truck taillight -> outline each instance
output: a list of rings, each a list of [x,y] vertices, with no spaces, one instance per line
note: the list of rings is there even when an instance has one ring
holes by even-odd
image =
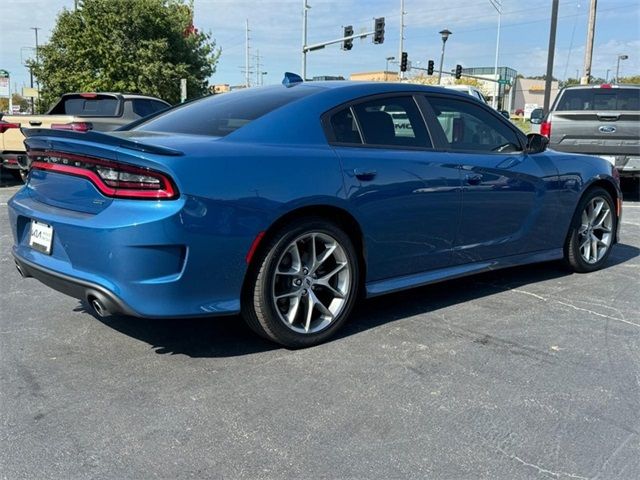
[[[540,124],[540,135],[550,138],[551,134],[551,122],[545,121]]]
[[[35,151],[27,153],[31,160],[31,169],[47,171],[81,177],[90,181],[105,196],[117,198],[166,200],[178,198],[179,193],[170,177],[160,172],[142,167],[106,160],[66,153],[47,151]]]
[[[20,124],[18,123],[9,123],[3,122],[5,123],[0,123],[0,133],[5,133],[5,131],[6,131],[13,128],[20,128]]]
[[[70,122],[72,123],[60,124],[52,124],[51,127],[52,129],[61,130],[67,130],[79,132],[86,132],[93,129],[92,123],[88,122]]]

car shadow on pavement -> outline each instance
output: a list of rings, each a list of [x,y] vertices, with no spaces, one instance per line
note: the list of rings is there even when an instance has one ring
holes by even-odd
[[[544,263],[495,271],[395,293],[360,302],[351,319],[335,336],[334,340],[351,336],[397,320],[442,309],[454,305],[489,296],[496,293],[562,277],[573,275],[561,262]],[[82,302],[75,310],[90,313],[99,321],[119,332],[147,343],[159,354],[182,354],[192,357],[233,357],[273,350],[280,347],[254,334],[239,316],[180,319],[145,319],[123,316],[99,317]],[[606,269],[625,262],[640,255],[640,248],[620,243],[612,250]]]

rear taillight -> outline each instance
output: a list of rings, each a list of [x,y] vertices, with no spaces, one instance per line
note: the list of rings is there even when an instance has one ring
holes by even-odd
[[[93,183],[102,194],[109,197],[136,199],[176,199],[179,195],[178,190],[167,175],[150,169],[117,162],[72,154],[48,151],[29,152],[32,169],[49,171],[86,178]]]
[[[51,127],[52,129],[61,130],[67,130],[79,132],[86,132],[93,129],[92,123],[88,122],[70,122],[72,123],[60,124],[52,124]]]
[[[8,123],[4,122],[6,123],[0,123],[0,133],[5,133],[5,131],[6,131],[13,128],[20,128],[20,124],[18,123]]]
[[[540,124],[540,135],[550,138],[551,134],[551,122],[545,121]]]

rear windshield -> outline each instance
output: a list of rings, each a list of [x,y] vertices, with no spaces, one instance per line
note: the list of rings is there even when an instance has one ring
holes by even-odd
[[[86,96],[76,95],[63,97],[49,112],[49,114],[56,115],[63,115],[86,116],[99,117],[118,116],[119,101],[116,97],[105,95]]]
[[[258,118],[288,103],[316,92],[316,88],[307,87],[303,88],[295,87],[289,88],[278,86],[270,88],[249,89],[206,97],[170,110],[134,127],[133,130],[191,134],[213,136],[225,136]]]
[[[626,111],[636,111],[640,110],[640,88],[591,88],[587,89],[578,89],[566,90],[560,99],[556,110],[561,111],[580,111],[603,110]]]

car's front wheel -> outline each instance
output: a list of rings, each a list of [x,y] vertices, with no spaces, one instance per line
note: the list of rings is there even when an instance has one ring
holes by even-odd
[[[570,267],[577,272],[590,272],[602,268],[610,253],[614,242],[617,225],[617,219],[614,201],[609,193],[603,188],[597,187],[588,191],[580,201],[576,210],[565,246],[565,258]]]
[[[264,248],[257,254],[254,267],[250,271],[242,303],[242,313],[249,326],[260,335],[290,348],[306,347],[318,344],[329,338],[345,321],[352,309],[357,295],[359,275],[357,255],[351,239],[341,228],[325,220],[318,218],[306,218],[286,225],[271,236]]]

